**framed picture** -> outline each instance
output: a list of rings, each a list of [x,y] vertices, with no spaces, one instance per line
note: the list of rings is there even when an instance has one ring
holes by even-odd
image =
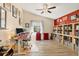
[[[25,23],[25,27],[28,28],[29,28],[29,23]]]
[[[11,3],[3,3],[3,7],[8,10],[11,11]]]
[[[17,18],[17,9],[13,4],[12,6],[12,16],[16,18]]]
[[[0,29],[5,29],[6,27],[6,10],[1,7],[0,8]]]
[[[19,25],[21,25],[21,14],[19,10]]]
[[[18,11],[17,15],[18,13],[19,25],[21,25],[21,13],[19,9]]]
[[[72,15],[71,18],[71,20],[76,20],[76,15]]]

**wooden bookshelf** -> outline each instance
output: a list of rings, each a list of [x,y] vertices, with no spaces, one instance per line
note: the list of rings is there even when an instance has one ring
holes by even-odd
[[[76,46],[77,45],[76,42],[77,41],[79,40],[79,36],[77,36],[75,30],[76,32],[75,27],[75,23],[70,24],[68,25],[69,24],[65,25],[63,23],[63,26],[56,26],[59,27],[55,29],[53,33],[54,37],[53,39],[56,39],[57,35],[62,36],[60,37],[59,38],[60,42],[64,45],[68,46],[70,48],[74,49],[77,48],[79,46]],[[66,28],[66,30],[64,26],[68,27]],[[74,44],[75,46],[75,48],[74,48]],[[68,37],[66,38],[63,37]],[[76,24],[78,24],[77,22]],[[62,28],[59,28],[60,27]],[[78,30],[77,29],[77,31],[78,31]],[[65,33],[66,32],[68,33]],[[76,38],[76,39],[75,40],[75,38]]]
[[[61,40],[62,45],[66,45],[68,47],[73,49],[71,50],[77,50],[75,49],[79,47],[78,43],[79,45],[79,18],[76,18],[72,20],[71,16],[73,17],[75,17],[71,15],[76,15],[78,14],[79,16],[79,10],[77,10],[71,13],[61,17],[55,20],[55,23],[56,23],[55,26],[56,30],[55,28],[56,34],[53,30],[53,34],[55,34],[55,37],[54,38],[58,36],[56,35],[60,35],[62,36],[58,39],[62,39]],[[60,20],[58,19],[62,19],[62,22],[58,22],[58,25],[56,20]],[[54,27],[53,26],[53,28],[54,28]]]

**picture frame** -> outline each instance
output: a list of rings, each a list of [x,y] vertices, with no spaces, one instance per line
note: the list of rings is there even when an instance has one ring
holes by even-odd
[[[17,13],[19,21],[19,25],[21,25],[21,13],[19,9],[18,12],[19,13]]]
[[[11,11],[11,3],[3,3],[3,7],[9,11]]]
[[[17,9],[13,4],[12,6],[12,16],[16,18],[17,18]]]
[[[73,15],[69,18],[73,21],[76,20],[76,15]]]
[[[0,29],[6,29],[6,12],[7,14],[6,10],[1,7],[0,8]]]
[[[19,10],[19,25],[21,25],[21,14]]]
[[[25,23],[25,27],[28,28],[29,28],[29,23]]]

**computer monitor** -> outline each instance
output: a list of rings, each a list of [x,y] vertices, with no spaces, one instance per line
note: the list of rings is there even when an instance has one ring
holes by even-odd
[[[18,34],[22,32],[24,32],[23,28],[16,28],[16,34]]]

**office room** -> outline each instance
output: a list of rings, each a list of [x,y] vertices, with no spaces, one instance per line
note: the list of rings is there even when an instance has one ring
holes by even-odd
[[[73,0],[72,3],[62,2],[58,3],[58,0],[57,2],[47,1],[41,1],[41,0],[37,2],[31,1],[29,0],[28,2],[26,1],[8,1],[0,2],[0,56],[79,56],[79,5],[78,1],[76,4]]]

